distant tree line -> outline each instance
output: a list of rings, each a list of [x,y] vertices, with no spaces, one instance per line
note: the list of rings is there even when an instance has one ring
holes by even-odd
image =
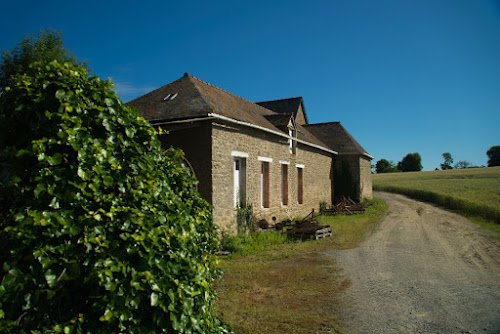
[[[441,165],[440,163],[440,168],[441,170],[462,169],[476,167],[478,166],[474,166],[471,162],[463,160],[458,162],[453,165],[453,159],[451,153],[447,152],[446,152],[442,154],[444,161]]]
[[[471,163],[463,160],[458,162],[453,165],[453,159],[451,153],[447,152],[442,154],[444,161],[444,163],[440,165],[441,170],[456,169],[460,169],[477,167]],[[486,153],[488,159],[487,166],[490,167],[496,166],[500,166],[500,146],[492,146]]]
[[[377,173],[405,172],[414,171],[421,171],[422,169],[421,157],[419,153],[408,153],[401,161],[396,164],[392,161],[389,161],[385,159],[382,159],[376,162],[375,168]]]
[[[421,157],[419,153],[408,153],[401,161],[396,164],[395,162],[384,159],[379,159],[374,167],[377,174],[384,173],[401,172],[418,171],[422,171]],[[450,152],[446,152],[442,154],[444,160],[440,167],[441,170],[461,169],[477,167],[472,164],[471,162],[463,160],[457,162],[453,164],[454,160]],[[493,146],[485,153],[488,157],[487,167],[500,166],[500,145]]]

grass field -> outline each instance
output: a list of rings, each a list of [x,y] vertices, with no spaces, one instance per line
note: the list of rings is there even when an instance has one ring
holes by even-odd
[[[237,236],[230,242],[236,251],[228,257],[221,257],[220,267],[225,274],[217,287],[218,299],[216,305],[218,315],[239,334],[262,333],[343,333],[339,314],[340,306],[340,294],[350,283],[339,275],[341,269],[337,267],[333,259],[323,254],[324,250],[354,248],[376,225],[383,217],[388,207],[382,200],[373,200],[370,206],[363,215],[321,217],[321,224],[328,224],[332,227],[333,237],[315,241],[291,242],[278,233],[268,232],[260,232],[247,236]]]
[[[377,174],[373,175],[373,186],[374,190],[393,192],[403,194],[413,198],[435,203],[469,216],[478,216],[496,223],[500,225],[500,167],[489,167],[487,168],[477,168],[454,170],[397,173]]]

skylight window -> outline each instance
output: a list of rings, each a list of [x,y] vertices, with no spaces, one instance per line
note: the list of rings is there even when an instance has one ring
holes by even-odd
[[[169,94],[162,100],[166,101],[170,101],[177,97],[178,93],[173,93],[175,94]]]

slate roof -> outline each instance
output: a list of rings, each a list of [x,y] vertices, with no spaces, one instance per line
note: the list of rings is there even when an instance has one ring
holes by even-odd
[[[142,116],[153,123],[160,121],[168,121],[191,118],[208,117],[208,113],[214,113],[267,128],[275,130],[274,126],[262,116],[268,114],[273,114],[270,110],[263,108],[235,95],[196,78],[190,74],[186,73],[183,77],[151,92],[128,103],[128,104],[137,108],[141,111]],[[166,101],[163,99],[170,94],[178,94],[174,99]]]
[[[279,127],[280,126],[288,126],[289,123],[292,116],[292,114],[274,114],[272,115],[264,115],[265,118],[269,121],[275,126]]]
[[[235,95],[186,73],[183,77],[134,100],[127,104],[140,110],[142,116],[153,124],[158,123],[188,119],[209,118],[209,114],[217,114],[235,120],[255,125],[272,131],[276,131],[288,135],[288,131],[282,127],[282,123],[286,116]],[[323,143],[306,129],[299,125],[297,138],[301,140],[321,147],[330,150],[328,146]],[[172,99],[163,100],[168,96],[172,96],[178,94]]]
[[[295,98],[290,98],[275,100],[256,102],[256,104],[279,113],[284,114],[293,114],[294,117],[296,117],[301,104],[304,111],[304,117],[307,124],[307,117],[306,115],[302,97],[293,97]]]
[[[329,122],[325,123],[309,124],[303,126],[315,136],[327,145],[331,149],[341,154],[357,154],[364,155],[372,159],[372,158],[363,148],[342,125],[340,122]]]

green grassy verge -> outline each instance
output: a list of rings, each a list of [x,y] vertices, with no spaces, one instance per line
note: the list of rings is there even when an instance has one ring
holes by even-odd
[[[491,221],[485,219],[481,217],[475,216],[467,216],[468,219],[475,223],[479,225],[482,229],[494,232],[487,236],[489,237],[489,238],[498,242],[500,242],[500,224],[495,223]]]
[[[491,167],[487,168],[477,168],[456,170],[379,174],[373,175],[373,186],[374,190],[384,191],[403,194],[416,199],[434,203],[468,216],[477,216],[496,223],[500,225],[500,167]]]
[[[238,333],[343,333],[339,314],[340,308],[340,293],[351,283],[347,280],[340,279],[340,270],[332,258],[325,255],[324,250],[353,248],[372,231],[385,214],[388,206],[382,201],[375,198],[364,214],[351,216],[332,216],[320,218],[322,224],[328,224],[332,227],[333,237],[306,242],[290,241],[279,233],[267,232],[258,232],[251,235],[233,237],[223,242],[234,251],[230,256],[220,258],[220,266],[224,273],[223,279],[217,285],[218,299],[216,305],[218,315]]]

